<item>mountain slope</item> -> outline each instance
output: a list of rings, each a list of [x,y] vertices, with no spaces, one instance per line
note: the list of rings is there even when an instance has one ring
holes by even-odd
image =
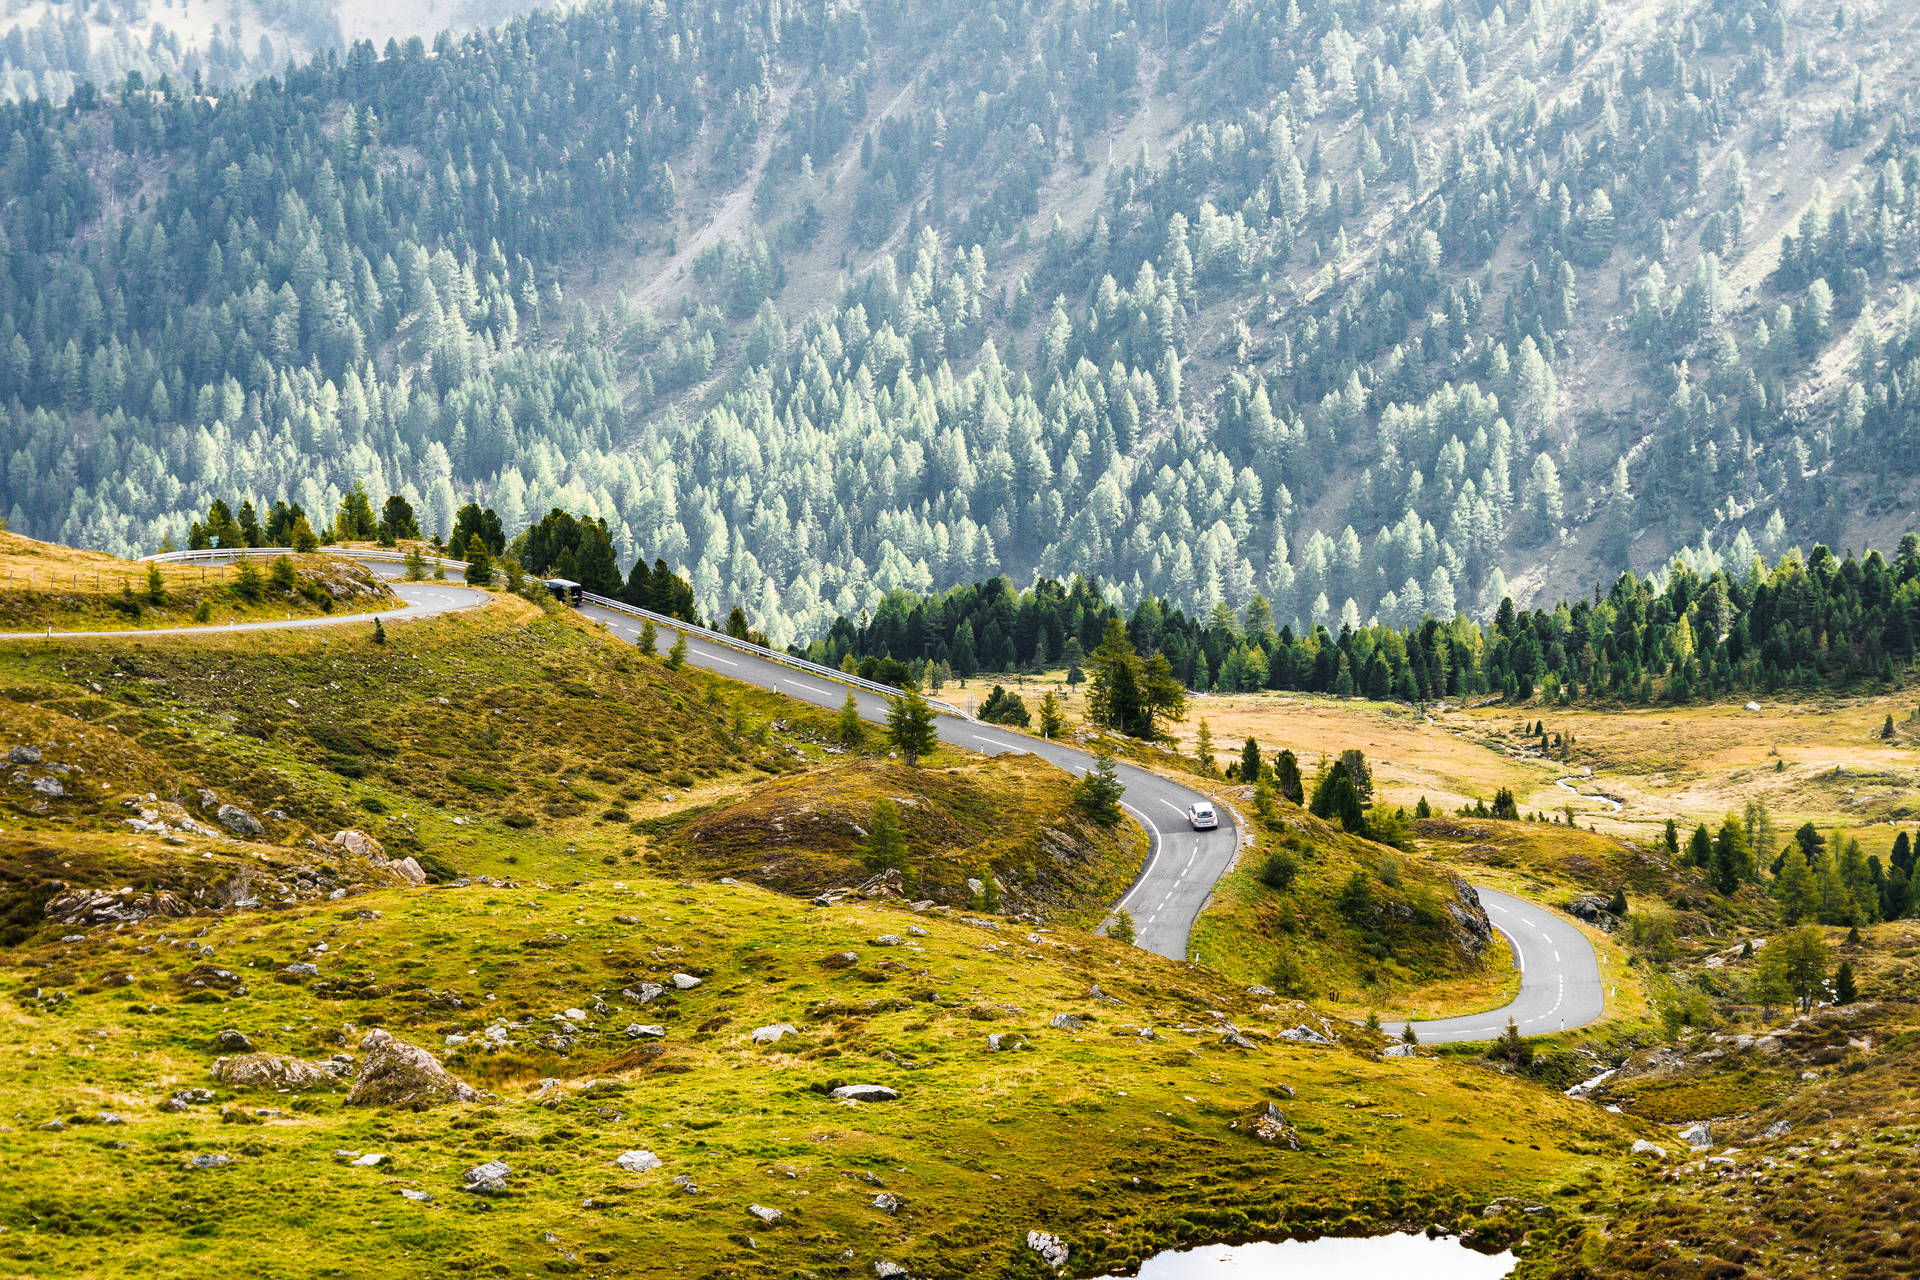
[[[119,550],[177,537],[212,497],[288,497],[324,514],[354,479],[412,496],[431,530],[473,495],[513,526],[554,503],[607,516],[620,547],[682,567],[707,613],[738,603],[779,642],[812,636],[891,586],[943,586],[996,572],[1081,572],[1195,607],[1268,595],[1280,619],[1394,621],[1586,587],[1596,568],[1747,559],[1797,542],[1891,540],[1920,455],[1906,396],[1920,339],[1902,283],[1920,236],[1909,128],[1914,16],[1905,11],[1703,1],[1660,14],[1630,3],[1353,7],[1269,4],[784,6],[713,24],[694,6],[604,4],[381,60],[368,45],[222,101],[112,94],[71,115],[9,112],[7,250],[4,509],[23,531]]]

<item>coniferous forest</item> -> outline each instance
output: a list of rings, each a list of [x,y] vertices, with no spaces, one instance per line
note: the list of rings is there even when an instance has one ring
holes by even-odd
[[[483,34],[338,49],[231,92],[142,74],[1,107],[0,510],[17,532],[125,553],[181,544],[213,499],[333,511],[355,484],[410,500],[426,533],[445,535],[470,501],[517,530],[555,506],[605,523],[619,560],[663,559],[708,617],[739,607],[755,630],[803,647],[892,593],[1086,575],[1108,607],[1246,624],[1190,623],[1179,664],[1193,681],[1369,689],[1544,682],[1622,690],[1674,672],[1689,691],[1881,668],[1909,650],[1899,623],[1839,644],[1735,632],[1789,550],[1825,543],[1862,589],[1902,572],[1859,557],[1897,544],[1920,472],[1920,313],[1907,286],[1920,243],[1912,90],[1894,53],[1911,14],[1803,9],[1763,0],[1678,5],[1648,25],[1599,0],[1440,3],[682,4],[656,1],[537,13]],[[1692,613],[1675,557],[1702,583],[1724,569],[1730,624],[1712,643],[1624,637],[1620,617]],[[1407,657],[1340,635],[1454,634],[1456,613],[1493,626],[1500,639]],[[1649,581],[1586,606],[1553,607],[1631,570]],[[1494,617],[1509,596],[1521,605],[1532,639]]]

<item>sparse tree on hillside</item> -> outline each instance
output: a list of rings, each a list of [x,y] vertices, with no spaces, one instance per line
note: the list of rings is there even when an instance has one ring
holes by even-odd
[[[869,872],[896,870],[906,874],[910,869],[905,838],[901,827],[899,811],[896,802],[888,797],[875,802],[869,824],[869,828],[863,849],[863,864]]]
[[[1073,788],[1075,804],[1094,822],[1107,827],[1117,826],[1122,819],[1121,799],[1125,789],[1117,778],[1114,755],[1103,746],[1096,749],[1093,766]]]
[[[836,725],[836,734],[842,746],[852,750],[858,750],[864,745],[866,737],[865,724],[860,715],[856,695],[849,690],[839,712]]]
[[[887,720],[888,737],[894,749],[911,765],[917,764],[920,758],[931,753],[937,745],[933,710],[915,688],[907,688],[891,700]]]

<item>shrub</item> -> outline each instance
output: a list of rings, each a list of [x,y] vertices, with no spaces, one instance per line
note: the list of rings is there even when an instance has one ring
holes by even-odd
[[[1009,694],[1001,685],[994,685],[988,697],[978,712],[978,718],[988,722],[1025,728],[1029,726],[1031,719],[1030,714],[1019,694]]]
[[[1259,876],[1262,883],[1277,891],[1284,892],[1290,889],[1300,869],[1299,858],[1292,851],[1281,850],[1269,855],[1262,865]]]

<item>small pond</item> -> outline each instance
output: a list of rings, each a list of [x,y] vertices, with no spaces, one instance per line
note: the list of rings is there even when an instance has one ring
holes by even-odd
[[[1146,1260],[1136,1275],[1142,1280],[1310,1280],[1500,1280],[1511,1272],[1516,1260],[1507,1252],[1489,1256],[1474,1252],[1451,1237],[1432,1239],[1420,1234],[1398,1234],[1367,1238],[1323,1238],[1311,1241],[1257,1242],[1235,1246],[1219,1245],[1163,1252]]]

